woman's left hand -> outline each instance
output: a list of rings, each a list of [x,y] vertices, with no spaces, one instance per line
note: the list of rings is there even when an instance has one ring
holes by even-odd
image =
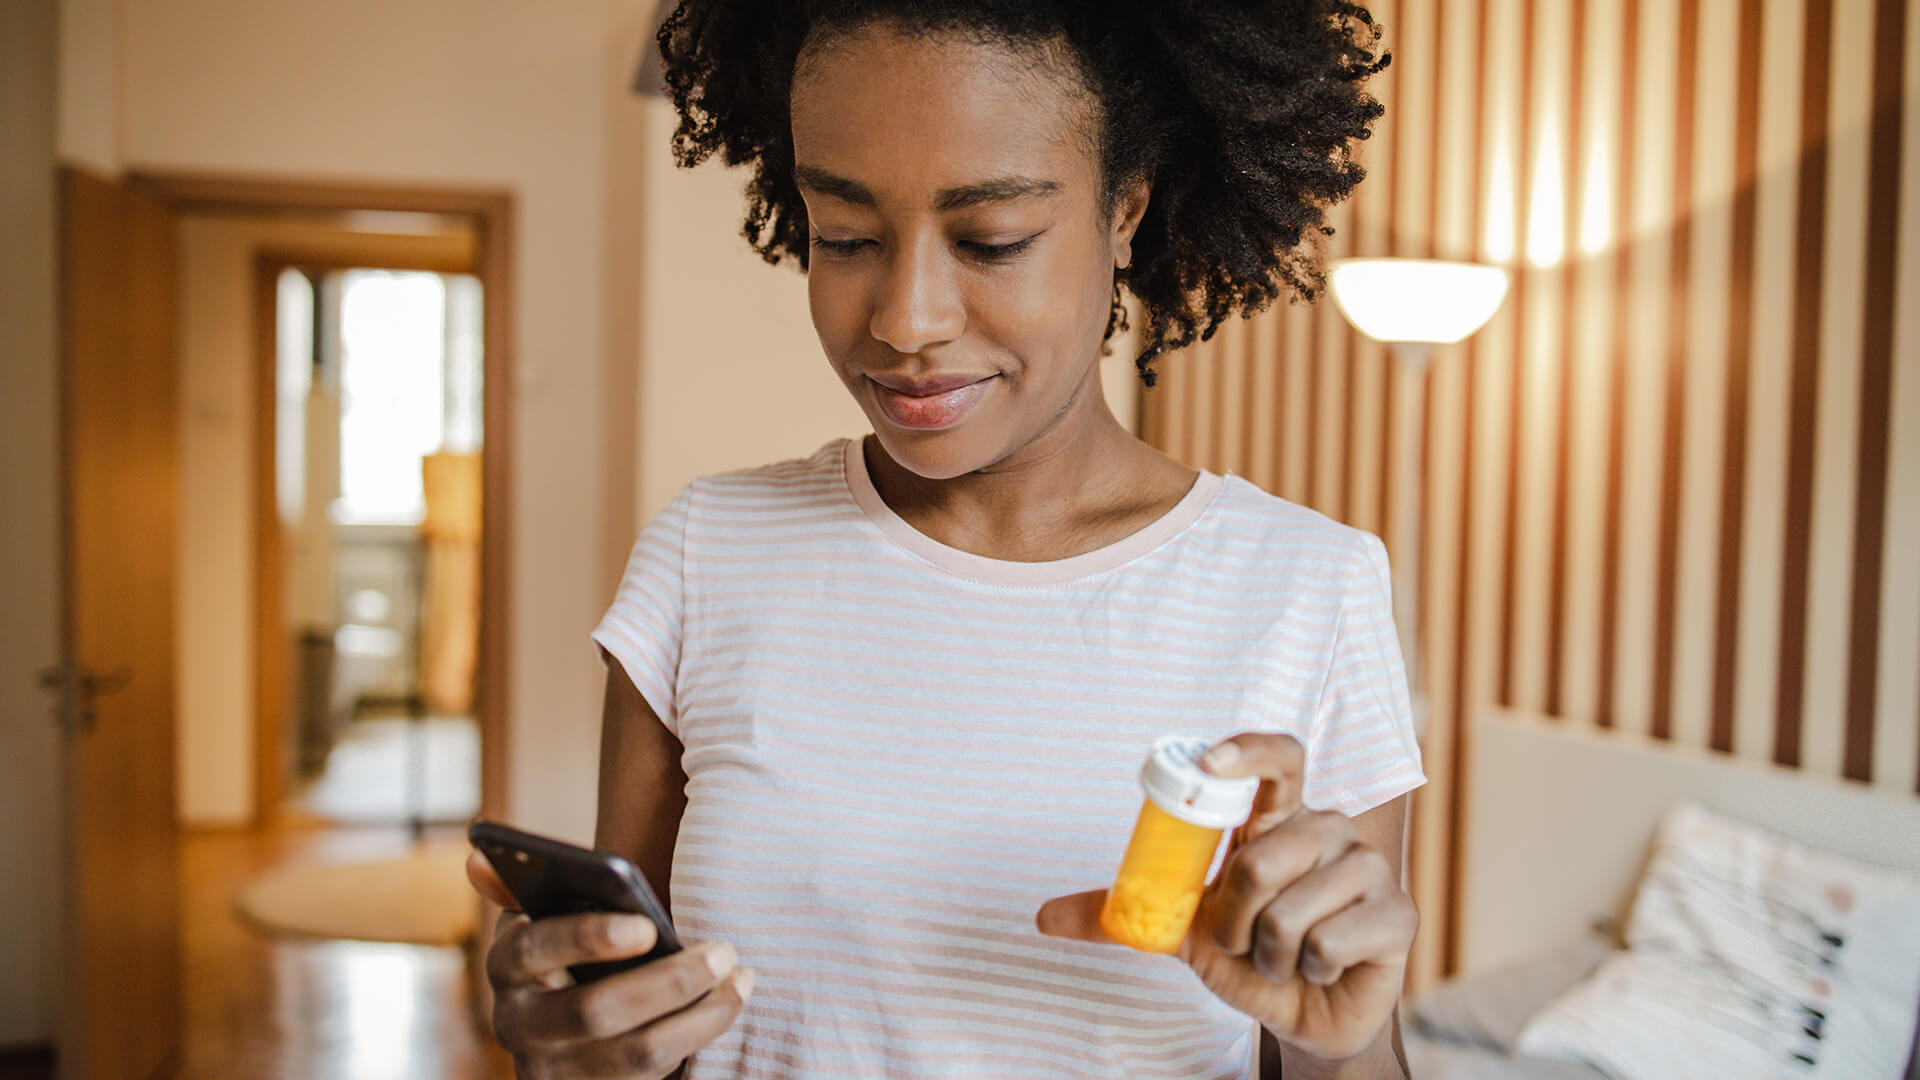
[[[1300,803],[1305,752],[1297,741],[1285,735],[1241,734],[1214,746],[1201,763],[1217,776],[1257,776],[1262,779],[1250,819],[1235,833],[1228,853],[1178,954],[1221,1001],[1259,1021],[1280,1042],[1321,1060],[1347,1059],[1377,1043],[1393,1019],[1418,918],[1413,901],[1401,887],[1397,835],[1391,855],[1365,842],[1353,819],[1337,813],[1305,810]],[[1048,900],[1036,917],[1041,933],[1093,942],[1112,943],[1098,924],[1104,889]]]

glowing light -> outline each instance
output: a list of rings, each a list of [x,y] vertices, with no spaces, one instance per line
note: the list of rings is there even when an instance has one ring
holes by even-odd
[[[1491,261],[1503,264],[1510,262],[1516,253],[1515,217],[1516,209],[1514,163],[1510,145],[1504,138],[1495,141],[1491,165],[1483,243],[1483,250]]]
[[[338,1042],[337,1054],[345,1060],[343,1074],[373,1080],[419,1076],[426,1063],[416,1058],[422,1041],[416,1037],[417,1004],[423,992],[420,965],[413,955],[420,947],[388,944],[329,943],[341,958],[336,970],[338,1000],[345,1005],[343,1029],[326,1033]]]
[[[1341,313],[1366,336],[1382,342],[1455,343],[1475,332],[1490,319],[1503,301],[1508,285],[1508,274],[1503,268],[1431,259],[1343,259],[1335,262],[1329,277],[1333,294]]]
[[[354,269],[343,276],[340,316],[341,366],[340,504],[337,521],[418,523],[425,509],[419,458],[441,447],[444,434],[445,285],[438,274]]]
[[[1612,164],[1609,144],[1602,134],[1597,133],[1589,140],[1586,152],[1586,168],[1582,186],[1579,249],[1583,255],[1597,255],[1612,245]]]
[[[1527,262],[1536,268],[1548,268],[1558,264],[1565,254],[1565,179],[1562,166],[1561,137],[1557,121],[1550,117],[1543,123],[1540,141],[1536,149],[1531,189],[1527,196],[1529,212],[1526,241]]]

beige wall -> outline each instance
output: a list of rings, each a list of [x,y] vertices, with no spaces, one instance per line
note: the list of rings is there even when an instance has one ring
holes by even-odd
[[[640,518],[651,517],[693,476],[810,454],[829,438],[866,431],[866,421],[821,356],[808,311],[804,276],[794,267],[769,268],[739,234],[744,215],[743,176],[713,164],[691,171],[677,168],[665,147],[675,124],[671,107],[663,98],[645,100],[640,135],[644,148],[643,286],[641,307]]]
[[[120,134],[123,122],[119,106],[123,78],[120,68],[120,0],[57,0],[57,106],[57,153],[62,162],[83,166],[106,176],[118,172],[121,160]]]
[[[182,384],[179,398],[181,529],[177,551],[177,723],[176,785],[181,823],[195,827],[243,824],[253,816],[255,605],[256,478],[255,406],[260,366],[254,354],[254,255],[262,249],[307,251],[317,256],[350,249],[373,237],[330,225],[226,216],[188,216],[182,219],[178,247],[180,295],[178,350]],[[391,237],[386,241],[443,258],[462,258],[472,249],[468,234]]]
[[[0,910],[8,914],[0,923],[0,1047],[50,1039],[58,941],[59,746],[51,718],[52,697],[35,686],[35,671],[57,661],[56,346],[56,291],[54,152],[55,77],[53,59],[56,4],[51,0],[21,0],[0,5],[0,235],[8,238],[0,248],[0,463],[0,503],[6,524],[0,528],[0,728]]]

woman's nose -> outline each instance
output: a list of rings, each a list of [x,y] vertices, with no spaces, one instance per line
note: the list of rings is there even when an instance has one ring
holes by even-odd
[[[888,263],[870,319],[870,333],[902,354],[914,354],[932,346],[959,338],[966,324],[965,308],[949,262],[931,243],[903,246]]]

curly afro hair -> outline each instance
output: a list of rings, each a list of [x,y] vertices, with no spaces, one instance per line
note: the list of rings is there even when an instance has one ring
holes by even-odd
[[[1138,297],[1148,318],[1145,345],[1134,362],[1146,387],[1155,385],[1154,361],[1161,354],[1209,338],[1226,318],[1261,311],[1284,291],[1310,302],[1324,286],[1320,241],[1328,207],[1349,195],[1364,173],[1353,154],[1383,110],[1362,85],[1392,59],[1378,50],[1379,29],[1363,6],[1339,0],[683,0],[658,33],[670,98],[680,117],[672,144],[677,162],[690,167],[717,155],[728,165],[751,167],[744,236],[770,264],[788,255],[808,266],[807,213],[795,180],[788,100],[796,61],[811,35],[847,32],[880,22],[912,34],[948,34],[1069,59],[1099,105],[1097,138],[1108,213],[1123,190],[1145,178],[1152,185],[1149,206],[1132,241],[1132,265],[1118,272],[1107,338],[1126,326],[1120,285]]]

